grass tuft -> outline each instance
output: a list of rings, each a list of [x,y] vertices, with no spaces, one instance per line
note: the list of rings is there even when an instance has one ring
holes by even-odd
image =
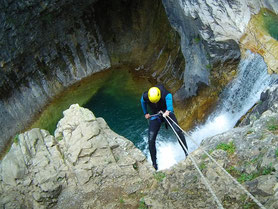
[[[166,177],[165,173],[164,173],[160,171],[158,173],[157,171],[154,175],[154,177],[158,182],[162,182],[162,180]]]
[[[16,144],[20,143],[19,142],[19,134],[18,134],[14,137],[13,142]]]
[[[138,209],[147,209],[148,208],[145,202],[144,198],[141,198],[139,202],[139,206]]]
[[[277,131],[278,129],[278,122],[276,118],[271,118],[269,122],[267,124],[267,129],[270,131]]]
[[[229,155],[233,154],[235,151],[235,146],[233,142],[229,142],[228,144],[224,143],[221,143],[217,145],[216,149],[220,149],[225,151],[228,152]]]
[[[205,168],[206,169],[207,166],[206,166],[205,162],[202,162],[199,166],[199,167],[202,172]]]

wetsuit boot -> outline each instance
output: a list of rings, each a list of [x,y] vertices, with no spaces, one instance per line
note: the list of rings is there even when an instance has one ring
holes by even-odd
[[[155,169],[156,170],[158,169],[156,155],[157,154],[156,147],[155,142],[156,144],[156,138],[161,125],[161,124],[160,120],[154,119],[155,120],[150,120],[149,126],[149,130],[148,139],[149,149],[153,166]]]

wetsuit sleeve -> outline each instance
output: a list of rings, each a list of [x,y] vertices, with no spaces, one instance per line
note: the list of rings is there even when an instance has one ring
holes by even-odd
[[[173,102],[172,95],[171,93],[168,93],[165,98],[166,102],[167,110],[172,111],[170,112],[174,112],[173,106]]]
[[[142,94],[141,100],[141,104],[144,114],[144,115],[148,113],[147,110],[147,105],[144,99],[143,100],[143,96]]]

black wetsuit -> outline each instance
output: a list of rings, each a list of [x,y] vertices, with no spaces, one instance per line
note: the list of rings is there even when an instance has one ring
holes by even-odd
[[[141,98],[141,103],[144,114],[148,114],[147,107],[148,106],[151,112],[151,114],[156,114],[160,112],[158,111],[162,111],[164,112],[167,110],[171,111],[170,112],[169,117],[178,124],[176,118],[174,114],[172,100],[172,94],[165,89],[163,85],[157,85],[161,92],[161,96],[160,100],[156,103],[152,103],[148,98],[148,91],[144,92]],[[156,148],[155,144],[156,138],[162,122],[166,122],[162,115],[158,115],[150,118],[149,123],[148,140],[151,157],[154,168],[157,170],[156,153]],[[187,146],[185,138],[181,130],[170,120],[168,120],[171,124],[177,133],[187,150]],[[187,156],[187,152],[186,151],[182,145],[182,149],[184,150],[186,156]],[[179,143],[181,142],[178,139]]]

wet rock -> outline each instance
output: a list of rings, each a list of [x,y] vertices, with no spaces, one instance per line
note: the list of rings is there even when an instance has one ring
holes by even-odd
[[[274,112],[278,112],[278,85],[276,84],[262,92],[260,97],[260,101],[251,109],[251,111],[246,114],[243,119],[239,125],[239,126],[243,126],[253,122],[261,116],[265,111],[270,110]]]

